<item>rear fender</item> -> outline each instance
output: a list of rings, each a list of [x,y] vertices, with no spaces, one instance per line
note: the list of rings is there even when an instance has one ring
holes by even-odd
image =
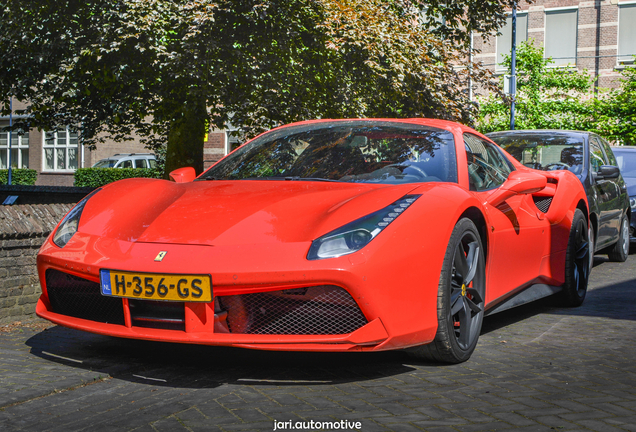
[[[550,223],[551,229],[551,255],[556,256],[567,249],[570,230],[574,216],[575,211],[579,208],[583,211],[589,225],[589,207],[585,191],[579,179],[572,173],[568,171],[553,171],[546,174],[549,184],[555,184],[553,200],[548,210],[545,214]]]

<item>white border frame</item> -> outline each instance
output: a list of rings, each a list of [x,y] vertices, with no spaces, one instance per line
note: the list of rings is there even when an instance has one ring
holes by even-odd
[[[506,69],[499,66],[499,63],[497,63],[498,57],[497,53],[498,55],[499,36],[495,36],[495,54],[494,52],[495,59],[495,73],[500,73],[505,71]],[[522,14],[527,16],[526,27],[526,41],[528,40],[529,32],[529,10],[525,10],[521,11],[517,11],[517,17]],[[506,15],[512,15],[512,12],[507,12]]]
[[[47,133],[50,133],[51,131],[42,131],[42,173],[56,173],[63,174],[74,173],[77,168],[73,169],[46,169],[46,149],[59,149],[63,148],[67,150],[70,148],[76,148],[77,161],[78,169],[81,165],[80,157],[80,143],[79,132],[77,132],[77,146],[72,146],[68,144],[70,137],[70,132],[69,127],[65,127],[64,129],[67,135],[67,143],[63,146],[59,146],[55,145],[51,147],[46,145],[46,141]],[[57,167],[57,160],[56,153],[54,150],[54,166]],[[52,131],[55,134],[55,143],[59,142],[57,136],[58,130]],[[66,151],[66,157],[65,161],[67,166],[69,161],[68,156],[68,151]]]
[[[547,14],[554,12],[562,12],[576,10],[577,12],[576,34],[575,38],[576,42],[574,59],[575,59],[574,64],[569,63],[566,65],[547,65],[548,68],[561,68],[574,69],[578,68],[578,51],[579,19],[579,15],[580,9],[578,5],[576,6],[558,7],[554,8],[544,9],[544,29],[543,45],[544,51],[544,59],[546,58],[547,30]]]
[[[617,12],[616,38],[617,43],[616,48],[616,68],[622,69],[632,66],[636,64],[636,60],[632,58],[632,62],[626,61],[620,61],[621,54],[619,52],[620,42],[621,10],[621,6],[636,6],[636,1],[632,0],[630,1],[621,2],[617,4],[618,11]]]
[[[23,135],[16,134],[15,130],[12,134],[12,139],[14,133],[18,139],[18,143],[17,147],[11,146],[11,150],[15,149],[20,150],[27,149],[31,150],[30,147],[30,131],[28,131],[29,135],[29,142],[25,145],[22,144]],[[7,163],[8,161],[8,157],[9,145],[8,136],[9,132],[1,131],[0,132],[6,134],[7,142],[6,147],[0,147],[0,152],[7,152]],[[18,150],[18,156],[19,154],[17,169],[21,169],[22,168],[21,164],[22,160],[22,152]],[[9,169],[8,168],[0,168],[1,169]],[[30,154],[29,157],[30,160]]]

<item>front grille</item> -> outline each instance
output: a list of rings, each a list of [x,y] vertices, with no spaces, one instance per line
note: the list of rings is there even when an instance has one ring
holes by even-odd
[[[49,299],[53,313],[105,323],[124,324],[124,314],[122,300],[117,298],[104,296],[101,295],[100,284],[92,281],[49,268],[45,274],[46,286]]]
[[[533,199],[536,206],[541,212],[546,213],[548,211],[552,201],[552,197],[533,196]]]
[[[330,335],[350,333],[367,324],[367,320],[350,294],[342,288],[335,286],[317,286],[290,290],[283,290],[264,293],[217,297],[221,310],[227,312],[227,325],[230,333],[241,334],[303,335]]]
[[[131,317],[132,325],[138,327],[152,328],[185,331],[185,311],[184,302],[153,301],[147,300],[131,300],[129,302],[129,308]]]

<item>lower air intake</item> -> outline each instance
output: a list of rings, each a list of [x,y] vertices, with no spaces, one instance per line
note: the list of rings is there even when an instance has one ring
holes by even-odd
[[[300,335],[325,335],[348,334],[367,324],[367,320],[352,297],[346,290],[336,286],[317,286],[288,290],[283,290],[264,293],[217,297],[221,309],[227,312],[227,325],[230,333],[239,334]]]
[[[100,290],[101,284],[56,270],[50,269],[45,272],[46,288],[53,313],[105,323],[118,324],[124,325],[124,316],[122,300],[118,298],[102,296]]]
[[[174,330],[185,331],[185,308],[183,302],[154,301],[146,300],[131,300],[129,302],[129,308],[133,327],[141,327]]]

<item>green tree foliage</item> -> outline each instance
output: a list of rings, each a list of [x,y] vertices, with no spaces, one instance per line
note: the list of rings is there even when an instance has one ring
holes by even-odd
[[[415,1],[414,3],[426,17],[425,27],[436,36],[451,43],[457,47],[469,48],[470,43],[469,32],[474,32],[486,35],[498,31],[505,24],[507,15],[504,11],[518,6],[519,0],[471,0],[459,1],[437,0]],[[526,3],[533,3],[535,0],[527,0]]]
[[[595,103],[585,100],[584,95],[590,96],[591,79],[588,73],[566,68],[550,68],[551,58],[543,58],[543,47],[536,47],[532,40],[519,45],[517,52],[517,92],[515,102],[515,129],[564,129],[585,130],[591,128]],[[511,99],[499,92],[488,97],[481,101],[477,127],[483,133],[510,129],[510,111]],[[510,56],[506,56],[504,62],[510,75]]]
[[[463,2],[384,0],[0,0],[0,97],[5,101],[9,94],[29,103],[30,126],[51,130],[64,125],[78,129],[85,144],[95,146],[107,136],[121,141],[136,133],[153,149],[167,143],[166,172],[188,164],[202,171],[203,139],[208,123],[224,129],[231,122],[247,138],[281,123],[314,118],[427,116],[469,122],[474,108],[464,91],[468,70],[473,80],[489,87],[489,73],[475,64],[463,69],[453,69],[452,64],[467,64],[469,41],[467,30],[494,31],[505,19],[505,7],[515,3],[511,0],[468,0]]]
[[[621,87],[617,90],[613,91],[605,98],[595,101],[595,110],[597,121],[593,126],[594,131],[604,136],[609,140],[628,145],[636,145],[636,68],[632,67],[627,67],[622,72]]]

